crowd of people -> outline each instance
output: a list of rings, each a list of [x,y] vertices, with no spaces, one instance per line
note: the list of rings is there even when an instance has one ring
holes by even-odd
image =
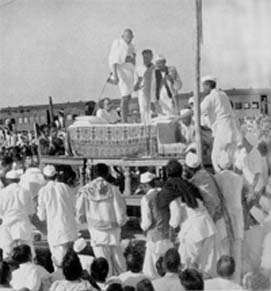
[[[258,223],[250,212],[250,202],[259,198],[259,193],[252,197],[250,192],[245,191],[244,178],[240,172],[248,173],[249,168],[238,169],[230,161],[227,155],[222,155],[218,164],[222,171],[214,176],[200,166],[196,152],[192,148],[186,155],[184,167],[176,160],[170,160],[166,167],[167,180],[157,186],[158,181],[152,169],[140,173],[140,181],[144,194],[141,203],[141,225],[146,241],[145,248],[139,247],[132,240],[127,247],[121,238],[121,230],[128,220],[125,200],[108,166],[104,164],[95,165],[93,180],[80,188],[73,183],[75,176],[72,170],[67,171],[47,164],[41,171],[34,163],[28,166],[16,165],[10,157],[1,160],[0,214],[2,221],[0,228],[0,247],[2,251],[2,261],[0,265],[0,288],[11,288],[9,290],[64,290],[157,290],[268,290],[270,282],[270,216],[270,210],[262,225],[267,225],[261,253],[261,261],[257,268],[243,268],[245,231]],[[37,251],[34,247],[33,238],[33,226],[46,235],[54,269],[50,270],[47,264],[42,265],[37,259]],[[82,224],[87,228],[90,234],[90,249],[85,240],[80,235],[79,229]],[[270,203],[269,184],[263,186],[260,196]],[[262,172],[250,174],[257,175],[257,182],[251,190],[254,194],[262,181]],[[260,145],[257,150],[263,150]],[[245,201],[249,196],[249,203]]]

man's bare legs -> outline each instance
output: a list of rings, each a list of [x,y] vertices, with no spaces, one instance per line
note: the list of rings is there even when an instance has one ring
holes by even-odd
[[[121,116],[122,123],[128,123],[129,104],[129,103],[131,99],[131,95],[127,95],[129,96],[125,96],[121,97],[121,102],[120,106]]]

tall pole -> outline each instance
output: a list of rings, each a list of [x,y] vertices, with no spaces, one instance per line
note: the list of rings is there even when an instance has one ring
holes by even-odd
[[[201,12],[202,14],[201,0],[195,0],[195,55],[195,68],[194,91],[194,106],[195,128],[195,135],[197,151],[198,156],[201,164],[202,164],[202,146],[200,128],[200,115],[201,117],[200,110],[200,68],[201,52],[202,30],[202,18]]]
[[[54,121],[54,112],[53,105],[53,101],[51,96],[49,96],[49,109],[50,119],[50,123],[53,123]]]

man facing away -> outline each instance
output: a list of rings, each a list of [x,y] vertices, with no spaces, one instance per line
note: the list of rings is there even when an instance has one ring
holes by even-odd
[[[217,267],[217,273],[219,277],[211,279],[205,281],[205,289],[203,290],[243,290],[243,288],[239,285],[234,282],[233,279],[235,271],[235,262],[233,258],[229,256],[223,256],[218,260]]]
[[[107,181],[109,174],[109,167],[104,164],[97,164],[94,169],[94,174],[96,178],[83,187],[79,189],[76,205],[76,214],[77,220],[81,223],[88,222],[88,229],[90,233],[92,247],[96,257],[104,257],[109,262],[109,273],[108,277],[122,273],[125,269],[125,262],[120,243],[121,239],[120,234],[121,228],[127,221],[125,200],[121,195],[118,188]]]
[[[146,194],[141,201],[141,219],[142,217],[141,226],[142,230],[146,233],[146,250],[144,262],[143,267],[143,273],[147,276],[152,279],[158,278],[159,276],[156,269],[156,263],[161,256],[163,256],[166,251],[173,246],[173,245],[169,239],[169,222],[170,214],[167,209],[163,210],[158,209],[157,201],[157,197],[159,189],[155,188],[155,175],[149,172],[147,172],[141,175],[140,180]]]
[[[207,76],[202,79],[204,93],[208,95],[201,101],[201,112],[202,116],[208,116],[210,123],[214,139],[212,152],[211,156],[213,167],[216,173],[220,171],[218,164],[218,160],[222,151],[226,151],[230,156],[230,150],[232,150],[232,146],[238,143],[240,138],[239,132],[237,128],[237,124],[233,110],[228,97],[224,92],[216,88],[216,78],[212,76]]]
[[[121,106],[120,104],[122,122],[127,124],[128,118],[129,103],[134,87],[135,63],[135,49],[132,41],[134,37],[132,29],[125,29],[123,33],[121,38],[114,41],[111,48],[109,56],[109,63],[110,69],[112,73],[110,80],[110,82],[118,86],[120,91],[121,97]]]
[[[155,72],[156,86],[155,97],[156,103],[155,101],[156,110],[161,114],[169,116],[172,115],[176,115],[178,112],[176,101],[176,96],[178,92],[182,87],[182,82],[178,73],[175,67],[169,66],[166,65],[166,59],[163,55],[158,55],[155,60],[156,68]]]
[[[54,166],[50,165],[44,166],[43,173],[47,184],[40,189],[38,197],[38,202],[37,215],[40,220],[47,222],[47,237],[50,250],[53,258],[61,252],[71,246],[77,237],[77,229],[76,224],[73,194],[70,188],[65,184],[57,181],[57,172]]]
[[[117,112],[113,107],[112,105],[112,101],[107,97],[108,98],[104,98],[102,103],[103,105],[103,107],[98,109],[96,115],[96,116],[101,118],[105,120],[107,123],[112,124],[118,123],[120,120],[120,118]]]
[[[166,273],[164,277],[154,280],[153,283],[154,289],[157,291],[183,291],[184,289],[181,284],[179,277],[179,275],[181,268],[181,260],[180,256],[178,252],[175,248],[171,248],[165,253],[164,260],[164,264],[166,269]]]
[[[195,141],[195,126],[193,120],[192,121],[193,112],[192,110],[188,108],[185,108],[180,111],[180,116],[185,115],[186,117],[181,120],[179,124],[180,125],[181,135],[182,136],[184,140],[182,141],[186,144],[190,144]]]
[[[11,245],[14,240],[21,240],[31,246],[33,251],[32,238],[32,230],[30,221],[30,217],[34,214],[34,206],[32,200],[31,193],[27,191],[19,184],[20,176],[17,171],[11,169],[6,175],[6,180],[8,185],[0,191],[0,216],[2,220],[2,223],[0,227],[0,246],[3,250],[3,257],[6,258],[10,251]]]
[[[135,91],[138,91],[138,97],[139,107],[141,118],[141,123],[146,124],[150,124],[151,120],[151,107],[155,100],[155,66],[152,61],[153,59],[153,53],[150,49],[146,49],[142,51],[143,61],[143,65],[137,68],[137,81],[134,88]]]

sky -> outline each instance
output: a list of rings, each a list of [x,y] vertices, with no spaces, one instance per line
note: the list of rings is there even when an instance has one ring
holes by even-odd
[[[108,62],[108,54],[112,41],[121,35],[123,28],[131,27],[135,34],[135,43],[138,53],[138,63],[142,62],[140,52],[146,48],[151,48],[156,53],[161,53],[166,56],[169,65],[175,65],[183,81],[183,92],[193,91],[194,61],[194,1],[188,0],[0,0],[0,107],[22,105],[43,104],[48,103],[48,96],[52,96],[54,102],[97,100],[109,73]],[[234,88],[271,88],[271,15],[271,0],[203,0],[203,38],[201,68],[202,74],[211,74],[217,76],[219,87],[227,89]],[[116,87],[108,85],[103,95],[115,98],[119,95]]]

